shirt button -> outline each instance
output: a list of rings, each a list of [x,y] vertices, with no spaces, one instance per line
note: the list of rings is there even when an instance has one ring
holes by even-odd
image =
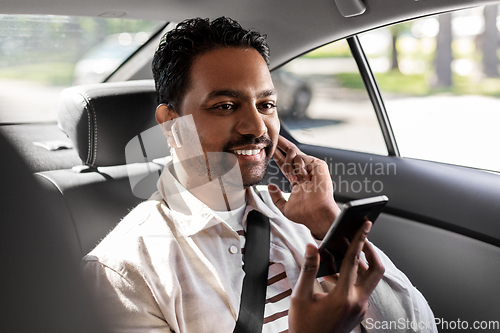
[[[238,248],[237,247],[233,245],[233,247],[232,245],[229,249],[229,252],[232,254],[236,254],[238,252]]]

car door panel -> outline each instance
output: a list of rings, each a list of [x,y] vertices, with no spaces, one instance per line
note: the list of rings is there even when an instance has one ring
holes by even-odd
[[[494,173],[439,163],[388,156],[384,156],[308,145],[297,144],[303,152],[324,160],[328,163],[336,190],[335,194],[337,202],[384,194],[390,198],[384,214],[380,216],[370,235],[370,239],[391,258],[428,300],[438,320],[445,320],[455,326],[458,319],[472,325],[474,320],[498,320],[496,301],[500,288],[496,280],[500,273],[500,267],[491,259],[500,257],[500,204],[498,199],[500,191],[500,176]],[[377,183],[376,189],[359,185]],[[446,326],[438,326],[440,332],[447,331]]]
[[[500,249],[496,246],[447,230],[409,219],[403,218],[390,214],[381,214],[370,234],[370,240],[385,252],[401,271],[405,273],[413,284],[426,298],[438,321],[443,321],[438,327],[439,332],[452,331],[451,326],[455,324],[458,320],[465,321],[471,326],[475,320],[498,320],[497,298],[500,293],[500,288],[497,281],[500,274],[500,267],[491,259],[500,257]]]
[[[500,202],[498,198],[500,191],[500,176],[495,173],[433,162],[385,156],[299,144],[299,148],[306,153],[324,160],[328,163],[336,189],[336,198],[341,201],[384,194],[390,198],[386,211],[400,216],[418,220],[424,223],[434,225],[500,246]]]

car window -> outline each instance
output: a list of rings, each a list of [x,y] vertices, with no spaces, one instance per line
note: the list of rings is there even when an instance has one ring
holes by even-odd
[[[429,160],[489,170],[500,171],[500,160],[498,156],[500,113],[499,38],[500,19],[497,5],[464,10],[402,23],[360,35],[361,43],[377,79],[401,155],[407,157]]]
[[[138,48],[147,41],[150,35],[165,25],[161,22],[107,18],[95,18],[43,15],[0,15],[0,123],[7,123],[49,121],[55,120],[58,100],[61,90],[72,85],[101,82]]]
[[[348,43],[343,39],[315,50],[290,62],[272,73],[273,81],[278,92],[278,111],[281,121],[290,131],[293,137],[302,143],[386,155],[387,149],[372,105],[365,89],[355,61],[351,55]]]

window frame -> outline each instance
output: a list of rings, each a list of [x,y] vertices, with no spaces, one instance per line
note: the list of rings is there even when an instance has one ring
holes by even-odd
[[[346,38],[353,57],[356,62],[360,74],[369,97],[371,101],[385,141],[386,147],[388,152],[388,156],[400,157],[400,154],[391,124],[377,83],[366,56],[359,40],[358,35],[353,35],[353,36]]]

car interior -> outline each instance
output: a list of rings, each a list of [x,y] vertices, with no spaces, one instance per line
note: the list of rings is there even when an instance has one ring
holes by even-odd
[[[383,184],[383,193],[391,199],[370,233],[370,240],[386,253],[427,299],[436,317],[449,321],[500,321],[496,302],[500,292],[497,279],[500,274],[500,170],[488,170],[401,156],[377,82],[358,36],[364,32],[407,20],[474,7],[500,3],[496,1],[454,0],[415,1],[385,0],[320,0],[313,3],[301,1],[236,1],[220,0],[201,2],[111,0],[107,1],[43,1],[24,0],[3,2],[2,10],[5,15],[55,15],[97,17],[121,17],[161,21],[157,29],[132,55],[100,82],[69,87],[60,92],[57,109],[57,120],[44,122],[0,122],[2,161],[2,220],[5,231],[2,236],[2,265],[7,268],[2,275],[2,319],[8,332],[41,331],[96,332],[102,330],[78,274],[79,261],[131,210],[155,191],[157,180],[169,154],[166,140],[154,117],[157,99],[151,68],[151,58],[162,35],[185,18],[227,16],[235,19],[244,27],[257,29],[266,34],[271,51],[270,70],[276,72],[296,58],[333,41],[346,40],[378,123],[387,153],[383,154],[330,147],[320,144],[303,143],[283,116],[281,135],[293,142],[304,152],[329,162],[332,179],[337,186],[335,196],[337,203],[373,196],[374,184]],[[276,183],[285,191],[291,190],[283,174],[267,174],[261,185]],[[383,166],[387,172],[359,172],[360,166]],[[339,171],[337,165],[354,166],[358,172]],[[25,107],[36,107],[36,101],[25,95]],[[341,184],[359,184],[359,191],[353,191],[351,186]],[[373,187],[363,187],[368,181]]]

